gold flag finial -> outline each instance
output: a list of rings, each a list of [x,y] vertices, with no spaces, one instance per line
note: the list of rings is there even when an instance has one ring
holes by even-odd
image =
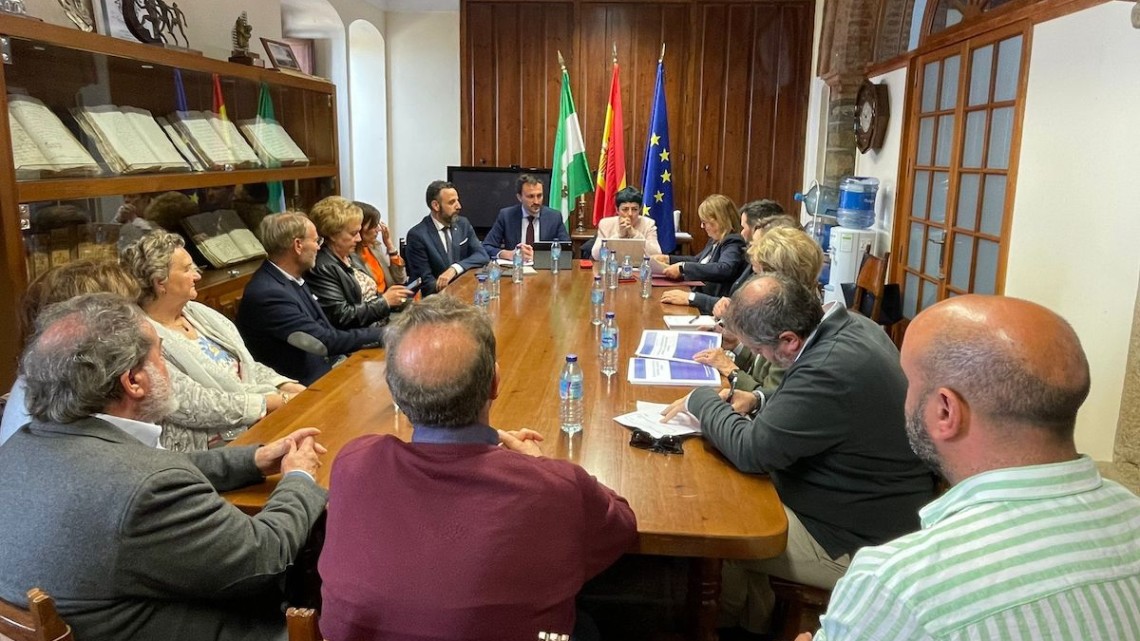
[[[614,41],[613,44],[612,56],[613,60],[613,64],[616,65],[618,61],[617,58],[617,52],[616,41]]]
[[[659,63],[662,63],[665,53],[665,44],[663,41],[661,49],[661,54],[659,59]]]
[[[565,72],[566,71],[566,67],[565,62],[563,56],[560,51],[559,49],[557,52],[559,64],[561,68],[561,70]]]

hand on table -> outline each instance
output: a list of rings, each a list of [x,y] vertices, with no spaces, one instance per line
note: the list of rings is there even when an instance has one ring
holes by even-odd
[[[717,318],[723,318],[727,312],[731,304],[731,299],[727,297],[721,297],[714,305],[712,311],[712,315]]]
[[[724,376],[728,376],[733,371],[737,368],[735,362],[729,358],[723,349],[719,347],[713,347],[698,352],[692,357],[696,362],[713,367]]]
[[[295,382],[289,382],[281,385],[277,388],[279,392],[283,392],[289,394],[290,396],[294,396],[306,390],[306,386]]]
[[[689,303],[688,297],[689,293],[682,290],[673,289],[667,291],[662,294],[661,303],[682,306],[687,306]]]
[[[675,263],[664,268],[662,275],[667,278],[673,280],[682,280],[681,263]]]
[[[436,291],[439,292],[445,289],[453,279],[457,277],[458,273],[453,267],[449,267],[436,279]]]
[[[254,458],[255,464],[264,476],[268,476],[279,472],[284,473],[294,470],[302,470],[314,476],[321,464],[320,456],[328,452],[323,445],[316,442],[315,437],[321,430],[310,427],[300,429],[282,438],[260,447],[255,452]]]
[[[524,428],[523,429],[511,431],[499,430],[500,444],[510,450],[537,457],[542,456],[542,452],[537,443],[545,439],[540,433],[530,429]]]
[[[757,407],[758,401],[755,395],[750,392],[734,390],[731,403],[733,410],[743,415],[747,415],[754,411]],[[728,403],[729,388],[720,390],[719,396]]]
[[[534,252],[533,247],[529,245],[524,243],[519,245],[519,249],[521,249],[523,256],[524,262],[533,262]]]

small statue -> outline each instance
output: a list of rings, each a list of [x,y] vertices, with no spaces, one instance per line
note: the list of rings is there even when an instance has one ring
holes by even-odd
[[[81,30],[86,32],[90,32],[94,31],[94,22],[88,5],[78,0],[57,0],[58,4],[63,8],[67,17]]]
[[[171,28],[170,32],[172,37],[174,37],[173,28],[176,27],[181,35],[186,47],[189,48],[189,43],[188,38],[185,33],[184,28],[189,26],[185,15],[179,7],[177,2],[173,2],[171,9],[173,14],[173,18],[171,22]]]
[[[235,22],[232,34],[233,48],[229,61],[247,65],[263,66],[258,53],[249,52],[249,43],[253,30],[248,21],[247,13],[243,11]]]

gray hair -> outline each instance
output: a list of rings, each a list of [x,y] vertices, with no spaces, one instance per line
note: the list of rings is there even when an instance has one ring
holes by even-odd
[[[258,236],[269,257],[280,256],[292,247],[294,239],[303,239],[306,235],[306,230],[308,219],[304,213],[293,211],[288,211],[282,213],[267,215],[260,223],[258,229]]]
[[[157,298],[156,283],[166,280],[169,276],[174,253],[185,246],[185,242],[181,236],[161,230],[156,230],[141,237],[136,241],[122,250],[119,262],[136,281],[140,290],[138,301],[139,305],[146,305]]]
[[[387,366],[386,379],[394,400],[414,425],[445,427],[460,427],[473,424],[489,399],[495,368],[496,342],[492,327],[485,313],[453,296],[431,296],[411,306],[396,317],[386,330],[385,345]],[[474,347],[465,354],[439,353],[428,362],[409,362],[410,357],[402,357],[403,338],[411,331],[435,325],[442,332],[466,332]]]
[[[118,379],[126,372],[137,369],[145,363],[154,341],[144,331],[145,317],[138,307],[121,296],[105,293],[83,295],[47,307],[37,319],[36,329],[21,359],[20,369],[26,385],[26,401],[29,414],[39,421],[69,423],[103,411],[112,403],[122,398],[123,390]]]
[[[1058,318],[1063,329],[1054,339],[1061,356],[1050,361],[1051,366],[1062,367],[1067,373],[1060,384],[1047,380],[1034,370],[1040,366],[1017,345],[1012,345],[998,332],[986,333],[949,326],[942,328],[917,361],[927,384],[921,397],[940,387],[950,388],[959,394],[981,415],[990,417],[1003,424],[1018,423],[1045,429],[1058,439],[1072,440],[1078,410],[1086,399],[1090,389],[1089,364],[1076,334],[1068,323]]]
[[[724,319],[727,328],[738,336],[745,337],[758,344],[775,344],[783,332],[790,331],[802,338],[809,336],[821,322],[823,313],[817,295],[799,281],[779,273],[763,274],[738,290],[732,297],[732,303]],[[763,281],[774,281],[775,286],[762,295],[755,291]]]

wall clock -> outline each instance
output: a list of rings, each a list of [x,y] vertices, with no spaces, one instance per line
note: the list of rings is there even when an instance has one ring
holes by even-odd
[[[881,148],[886,133],[887,123],[890,115],[888,90],[885,84],[877,84],[865,79],[857,92],[856,101],[855,120],[854,124],[857,146],[861,153],[865,153],[871,149],[877,150]]]

